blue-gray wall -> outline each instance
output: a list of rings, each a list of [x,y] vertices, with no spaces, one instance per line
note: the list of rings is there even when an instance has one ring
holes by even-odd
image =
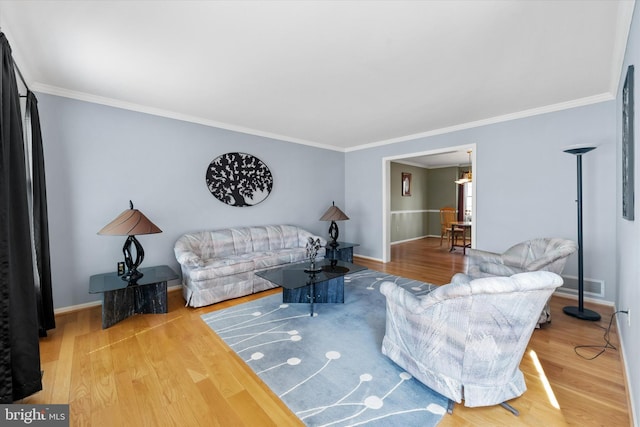
[[[616,202],[615,190],[616,146],[616,102],[610,101],[583,107],[389,145],[346,153],[346,210],[352,217],[346,229],[347,240],[362,243],[355,252],[368,257],[380,259],[383,255],[383,158],[475,143],[474,188],[476,247],[499,252],[518,242],[537,237],[562,237],[577,240],[576,187],[576,157],[562,152],[564,147],[580,143],[599,144],[598,149],[583,157],[585,277],[605,281],[605,299],[612,302],[616,300],[615,242]],[[572,256],[565,270],[566,275],[577,275],[577,256]]]
[[[624,64],[620,78],[618,95],[616,103],[617,110],[616,179],[615,193],[617,197],[616,204],[616,229],[617,245],[615,266],[618,273],[618,293],[616,302],[619,310],[631,310],[631,326],[628,326],[626,315],[619,315],[619,326],[627,368],[628,380],[631,387],[631,401],[635,411],[636,427],[640,422],[639,418],[640,404],[640,365],[638,357],[640,351],[640,215],[638,207],[640,202],[640,93],[638,89],[640,85],[640,12],[638,7],[635,7]],[[635,65],[635,107],[634,111],[635,137],[635,221],[629,221],[622,218],[622,205],[621,134],[622,124],[621,93],[625,78],[628,65]]]
[[[338,206],[344,206],[344,153],[316,148],[194,124],[56,96],[38,94],[46,163],[54,304],[57,309],[97,300],[100,296],[88,294],[89,277],[94,274],[115,271],[117,262],[122,260],[123,237],[96,235],[99,230],[129,206],[129,200],[161,229],[164,233],[138,237],[145,250],[144,266],[165,264],[178,268],[173,252],[174,241],[185,232],[234,226],[285,223],[298,225],[323,236],[327,235],[328,223],[317,221],[334,199]],[[266,163],[274,177],[274,188],[269,197],[257,206],[241,208],[225,205],[212,196],[205,183],[205,172],[210,162],[220,154],[234,151],[250,153]]]

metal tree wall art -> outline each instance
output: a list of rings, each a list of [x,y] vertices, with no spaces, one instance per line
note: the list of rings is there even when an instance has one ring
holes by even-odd
[[[206,174],[206,181],[208,189],[218,200],[229,205],[240,207],[256,205],[268,197],[273,187],[273,177],[268,167],[259,159],[249,154],[236,152],[222,154],[209,164]]]

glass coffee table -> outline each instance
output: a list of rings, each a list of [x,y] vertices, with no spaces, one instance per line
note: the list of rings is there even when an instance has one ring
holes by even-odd
[[[308,272],[309,262],[293,264],[257,272],[255,274],[283,288],[283,303],[310,303],[310,315],[313,316],[314,310],[314,303],[344,303],[344,275],[366,270],[366,267],[359,266],[348,262],[337,260],[324,259],[315,263],[318,272]]]

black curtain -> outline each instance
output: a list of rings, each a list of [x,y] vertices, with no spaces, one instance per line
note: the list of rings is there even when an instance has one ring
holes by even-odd
[[[42,389],[40,365],[38,323],[36,306],[34,274],[27,193],[27,184],[24,145],[20,108],[20,101],[10,46],[4,34],[0,32],[0,54],[2,61],[0,88],[0,341],[0,403],[10,403],[30,395]]]
[[[55,328],[55,320],[52,295],[51,274],[49,243],[48,220],[44,158],[37,99],[32,92],[28,90],[26,108],[27,122],[30,122],[31,132],[32,169],[33,195],[33,213],[34,243],[37,273],[35,286],[39,329],[39,335],[43,337],[47,336],[47,330]]]

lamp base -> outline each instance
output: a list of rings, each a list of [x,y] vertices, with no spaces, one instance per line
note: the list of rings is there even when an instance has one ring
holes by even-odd
[[[131,284],[135,284],[139,278],[143,277],[143,273],[139,272],[137,269],[144,259],[144,251],[142,246],[134,235],[129,235],[123,247],[123,251],[126,265],[128,271],[122,276],[122,280],[127,281]],[[135,261],[132,256],[131,249],[132,244],[136,250],[136,256]]]
[[[124,281],[126,281],[134,285],[136,281],[142,277],[143,277],[143,273],[142,273],[137,270],[133,270],[124,274],[121,278]]]
[[[592,310],[586,309],[583,308],[581,311],[579,307],[571,306],[567,306],[563,308],[563,312],[568,315],[583,320],[596,321],[600,320],[601,316],[596,312]]]
[[[337,239],[339,235],[339,230],[337,225],[335,221],[331,221],[331,222],[328,233],[329,233],[329,237],[331,238],[330,246],[334,248],[338,246]]]

